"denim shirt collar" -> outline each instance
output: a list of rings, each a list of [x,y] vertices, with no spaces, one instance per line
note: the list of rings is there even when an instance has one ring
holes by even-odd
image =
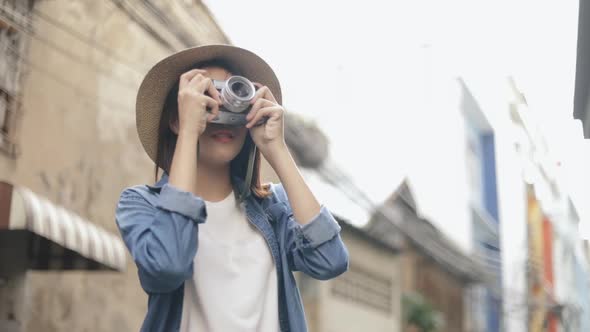
[[[167,172],[163,172],[163,173],[160,179],[153,185],[146,185],[151,191],[160,192],[162,187],[168,182],[169,176]],[[244,183],[245,181],[234,175],[233,177],[232,175],[232,183],[236,190],[237,188],[237,192],[241,192],[244,188]]]
[[[255,223],[257,227],[260,227],[263,232],[267,237],[270,236],[270,228],[266,228],[266,224],[260,222],[266,219],[268,206],[261,201],[257,200],[254,195],[249,195],[244,201],[239,203],[245,208],[247,216]],[[168,181],[169,175],[165,171],[161,176],[160,180],[153,185],[146,185],[151,191],[160,192],[162,188]],[[233,175],[232,178],[232,184],[237,192],[242,192],[245,185],[245,181],[237,176]],[[276,244],[274,238],[269,244],[271,245],[271,249],[276,249]],[[273,253],[273,256],[278,260],[278,251]],[[268,219],[273,221],[273,218]]]
[[[146,185],[149,189],[153,191],[160,192],[160,191],[164,184],[166,184],[168,181],[168,174],[165,172],[164,172],[159,180],[153,185]]]

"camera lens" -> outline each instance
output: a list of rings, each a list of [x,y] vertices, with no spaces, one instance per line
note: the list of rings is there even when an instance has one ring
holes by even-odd
[[[234,94],[241,98],[243,98],[247,97],[250,93],[249,87],[248,87],[244,84],[241,82],[236,82],[232,84],[231,89]]]
[[[254,96],[255,92],[255,87],[249,80],[241,76],[231,76],[224,84],[221,90],[221,94],[223,102],[223,106],[228,110],[232,112],[239,113],[244,111],[249,108],[250,102]]]

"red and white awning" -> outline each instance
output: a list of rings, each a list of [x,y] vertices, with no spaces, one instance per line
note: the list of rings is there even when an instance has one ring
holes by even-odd
[[[15,186],[6,182],[0,182],[0,235],[3,241],[25,241],[30,242],[23,246],[15,244],[11,248],[27,248],[30,261],[27,268],[34,269],[78,269],[99,270],[103,269],[123,271],[126,266],[125,248],[119,237],[108,232],[76,214],[52,203],[46,199],[21,186]],[[18,236],[13,235],[22,232],[31,233]]]

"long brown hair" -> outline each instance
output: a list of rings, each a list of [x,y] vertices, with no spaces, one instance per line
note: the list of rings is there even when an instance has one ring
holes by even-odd
[[[179,82],[177,81],[167,95],[160,120],[158,132],[158,141],[155,170],[155,181],[157,181],[159,168],[162,168],[165,172],[169,174],[173,156],[175,150],[177,139],[177,135],[170,128],[169,124],[178,121],[178,99]],[[248,133],[242,148],[238,154],[230,163],[230,179],[237,175],[244,182],[246,177],[249,152],[256,146]],[[261,184],[261,154],[258,149],[255,154],[252,181],[249,185],[252,192],[257,198],[265,198],[271,194],[269,184]],[[197,64],[189,69],[213,66],[222,68],[233,74],[238,74],[229,63],[220,59],[214,59]],[[237,189],[234,183],[234,190],[238,190]]]

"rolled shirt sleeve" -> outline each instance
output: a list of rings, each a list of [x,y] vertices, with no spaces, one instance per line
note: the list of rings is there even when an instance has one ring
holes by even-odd
[[[349,260],[349,253],[340,236],[341,227],[326,206],[322,204],[320,208],[320,212],[307,223],[302,225],[295,221],[292,210],[282,184],[273,184],[272,189],[276,197],[277,201],[268,208],[269,213],[279,222],[284,233],[287,260],[292,271],[301,271],[314,278],[324,280],[333,278],[348,270]]]
[[[207,215],[205,203],[202,199],[194,195],[193,193],[182,190],[168,183],[166,183],[161,190],[159,199],[156,207],[172,212],[175,212],[183,215],[198,223],[205,223]]]
[[[155,200],[147,199],[144,195],[152,195],[141,188],[131,187],[123,191],[116,208],[115,217],[117,226],[125,244],[138,268],[139,279],[143,289],[148,293],[160,293],[173,291],[182,285],[184,281],[192,276],[193,262],[198,246],[198,224],[205,222],[207,216],[204,201],[199,197],[188,192],[184,192],[170,185],[164,185]]]
[[[314,216],[310,222],[297,228],[299,234],[298,235],[299,246],[302,248],[316,248],[325,242],[328,241],[338,234],[341,230],[341,226],[335,220],[325,205],[322,204],[319,213],[315,216]]]

